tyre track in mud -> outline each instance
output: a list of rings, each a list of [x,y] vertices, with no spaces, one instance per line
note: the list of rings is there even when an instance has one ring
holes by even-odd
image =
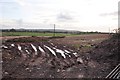
[[[13,58],[18,58],[21,60],[15,60],[17,59],[12,60],[13,62],[17,62],[20,61],[19,65],[17,64],[12,63],[8,65],[18,65],[16,66],[18,67],[14,67],[14,69],[8,74],[15,74],[17,70],[18,70],[24,67],[31,66],[37,66],[42,65],[51,66],[49,67],[49,71],[46,71],[44,74],[44,76],[49,74],[51,72],[51,73],[54,72],[54,74],[58,74],[55,72],[60,72],[61,70],[66,69],[75,65],[76,63],[76,66],[79,62],[79,64],[83,63],[81,59],[81,61],[77,61],[77,57],[79,56],[77,52],[74,52],[74,50],[70,49],[69,48],[57,45],[56,45],[53,43],[48,42],[32,43],[13,43],[9,42],[11,43],[6,43],[2,45],[3,53],[8,54],[4,51],[10,51],[9,53],[13,55],[15,57]],[[39,62],[40,60],[44,62]],[[52,71],[50,69],[54,70],[56,71]],[[4,58],[3,61],[5,60]],[[11,67],[13,66],[9,66]]]

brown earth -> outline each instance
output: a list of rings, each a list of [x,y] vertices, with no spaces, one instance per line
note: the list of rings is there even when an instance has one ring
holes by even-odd
[[[69,36],[61,39],[57,38],[59,39],[55,39],[50,41],[53,42],[59,45],[60,44],[65,45],[63,44],[74,47],[75,49],[82,53],[85,52],[87,52],[98,44],[105,40],[109,38],[111,36],[108,34],[85,34],[87,35],[73,36]]]
[[[93,34],[91,35],[85,35],[69,37],[54,39],[44,38],[38,37],[20,38],[8,40],[7,42],[3,43],[3,45],[9,47],[7,48],[6,48],[2,46],[2,54],[3,54],[2,58],[3,60],[2,64],[3,70],[3,77],[23,78],[105,78],[120,61],[118,48],[119,48],[118,44],[120,44],[120,40],[118,39],[109,39],[108,40],[109,36],[108,34]],[[66,55],[66,58],[63,58],[60,54],[55,51],[54,47],[63,51],[67,50],[71,53],[68,54],[72,57],[68,57],[68,55]],[[35,52],[31,46],[30,48],[30,44],[33,44],[37,49],[38,51],[38,47],[41,46],[44,50],[46,54],[43,53],[39,51],[37,52],[38,54],[36,57]],[[57,53],[57,57],[54,56],[44,45],[48,46],[56,53]],[[19,44],[22,48],[22,52],[19,51],[17,47],[18,47]],[[31,53],[29,56],[25,50],[27,50]],[[77,54],[77,56],[76,56],[72,54],[76,52]],[[26,40],[26,38],[28,42],[23,42],[23,40]],[[14,44],[14,46],[11,46],[11,44]],[[34,40],[37,41],[39,42],[34,42]]]

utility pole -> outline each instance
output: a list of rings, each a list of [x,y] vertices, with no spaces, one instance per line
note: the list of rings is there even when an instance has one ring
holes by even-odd
[[[53,36],[55,37],[55,23],[54,26],[54,32]]]
[[[109,36],[110,34],[110,26],[109,28]]]

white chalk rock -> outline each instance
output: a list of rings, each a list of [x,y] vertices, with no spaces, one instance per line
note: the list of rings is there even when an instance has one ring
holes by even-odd
[[[77,62],[83,63],[83,62],[82,58],[78,57],[77,60]]]

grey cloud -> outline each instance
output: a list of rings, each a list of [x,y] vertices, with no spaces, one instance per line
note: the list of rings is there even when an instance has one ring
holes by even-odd
[[[66,21],[73,20],[73,18],[69,13],[65,12],[62,12],[57,15],[57,20],[60,21]]]
[[[117,16],[118,15],[118,11],[114,11],[116,12],[107,13],[103,13],[99,15],[102,16],[104,17],[105,16]]]

